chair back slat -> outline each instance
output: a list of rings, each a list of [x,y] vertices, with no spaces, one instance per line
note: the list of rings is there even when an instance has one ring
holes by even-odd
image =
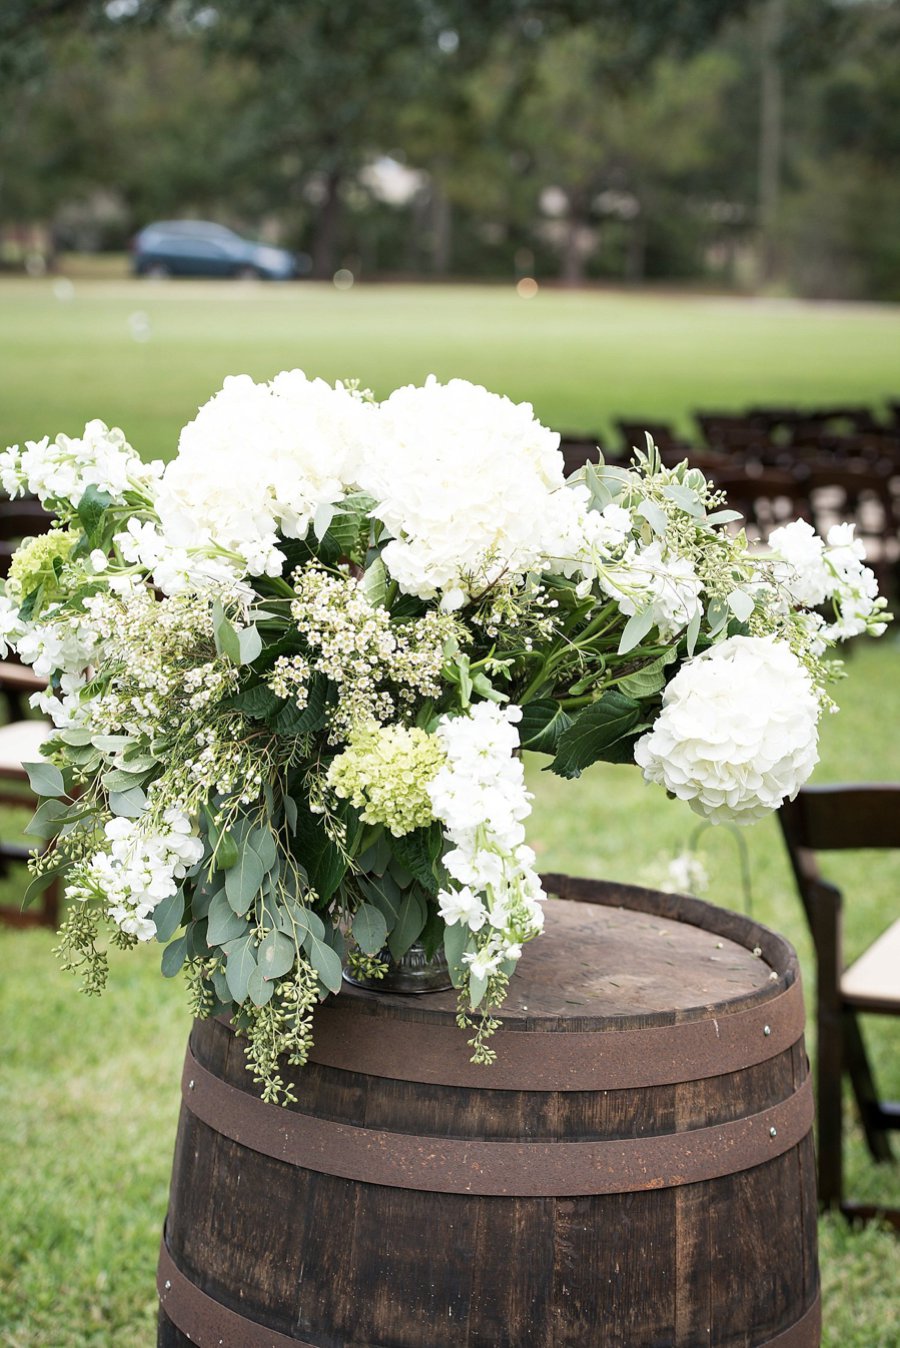
[[[886,848],[900,848],[900,784],[865,784],[804,787],[793,802],[786,802],[781,810],[787,838],[794,846],[816,851]]]

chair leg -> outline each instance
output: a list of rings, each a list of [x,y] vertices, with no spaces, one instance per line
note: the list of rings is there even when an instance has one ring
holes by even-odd
[[[886,1162],[894,1159],[887,1132],[878,1123],[880,1104],[857,1016],[853,1011],[845,1010],[843,1017],[843,1030],[845,1049],[845,1065],[854,1090],[869,1151],[876,1161]]]
[[[817,1040],[818,1196],[820,1204],[827,1208],[840,1207],[843,1195],[842,1136],[842,1083],[844,1064],[841,1015],[836,1009],[819,1005]]]

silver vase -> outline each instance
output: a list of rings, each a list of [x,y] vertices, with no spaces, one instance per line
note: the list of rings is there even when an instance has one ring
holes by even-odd
[[[378,992],[408,994],[418,994],[448,990],[452,985],[443,946],[429,959],[422,943],[417,940],[399,960],[394,960],[387,949],[381,950],[379,958],[389,966],[382,979],[358,975],[345,968],[343,972],[343,980],[355,986]]]

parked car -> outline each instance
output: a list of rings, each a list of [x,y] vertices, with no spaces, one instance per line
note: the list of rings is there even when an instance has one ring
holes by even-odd
[[[193,276],[257,278],[284,280],[298,276],[297,259],[287,250],[244,239],[228,228],[214,223],[190,220],[158,222],[147,226],[137,234],[132,244],[132,270],[138,276]]]

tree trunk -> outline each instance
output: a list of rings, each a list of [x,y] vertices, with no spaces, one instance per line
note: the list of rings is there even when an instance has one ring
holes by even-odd
[[[325,193],[316,223],[312,247],[313,278],[318,279],[331,279],[335,270],[336,250],[342,214],[342,203],[341,194],[342,176],[340,171],[335,169],[328,172],[325,181]]]
[[[785,0],[765,0],[762,15],[760,78],[760,109],[758,159],[759,279],[763,286],[774,279],[778,269],[777,230],[780,188],[783,129],[783,82],[779,50],[783,34],[785,17]]]

